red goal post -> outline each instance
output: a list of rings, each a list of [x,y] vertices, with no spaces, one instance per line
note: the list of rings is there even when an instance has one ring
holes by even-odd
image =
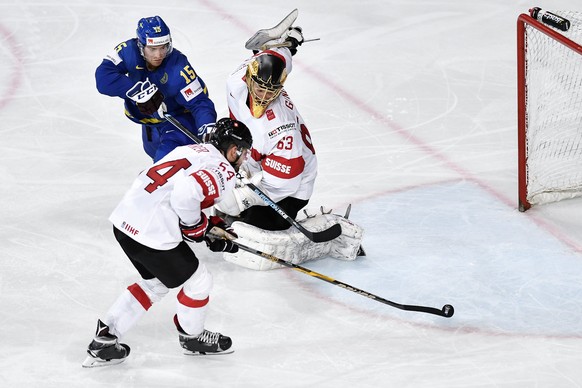
[[[578,42],[582,41],[582,14],[577,12],[554,12],[568,19],[573,24],[566,33],[545,25],[526,14],[519,15],[517,24],[518,130],[518,173],[519,211],[525,211],[533,205],[553,202],[582,195],[582,47]]]

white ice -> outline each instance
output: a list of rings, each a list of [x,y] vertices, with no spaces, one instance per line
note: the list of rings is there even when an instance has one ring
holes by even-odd
[[[575,200],[535,207],[523,214],[517,211],[516,84],[516,19],[531,7],[576,10],[581,5],[573,0],[539,1],[478,0],[250,1],[56,1],[4,0],[0,4],[0,207],[0,386],[9,387],[438,387],[582,387],[582,200]],[[159,14],[171,26],[175,46],[186,54],[208,86],[220,116],[226,115],[225,78],[248,54],[243,43],[258,29],[272,26],[294,7],[299,9],[298,23],[308,37],[322,40],[301,46],[286,88],[307,122],[319,156],[320,172],[311,208],[323,205],[341,214],[351,202],[353,220],[364,226],[367,256],[350,263],[327,258],[304,266],[395,302],[436,307],[449,303],[457,310],[452,318],[398,310],[290,269],[256,273],[233,265],[199,247],[197,251],[216,279],[206,327],[233,337],[235,354],[205,358],[182,356],[172,319],[176,290],[154,307],[124,339],[133,352],[124,364],[101,369],[80,368],[97,321],[124,288],[137,279],[137,274],[115,241],[107,217],[139,171],[150,162],[142,150],[139,127],[123,117],[121,100],[100,95],[94,86],[94,69],[116,44],[134,35],[138,18]]]

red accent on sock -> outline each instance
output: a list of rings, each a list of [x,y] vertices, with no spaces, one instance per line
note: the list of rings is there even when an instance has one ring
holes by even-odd
[[[151,301],[143,289],[136,283],[134,283],[127,288],[130,292],[146,311],[152,306],[152,302]]]
[[[199,308],[205,306],[209,301],[209,297],[208,297],[203,300],[196,300],[189,297],[185,294],[183,288],[182,288],[177,296],[178,301],[182,304],[188,307],[195,308]]]

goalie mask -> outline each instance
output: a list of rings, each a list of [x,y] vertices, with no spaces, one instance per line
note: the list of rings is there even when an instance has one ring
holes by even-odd
[[[287,76],[286,65],[284,59],[278,55],[269,53],[262,53],[254,58],[248,65],[246,75],[246,81],[250,97],[250,107],[252,115],[256,118],[261,117],[271,102],[278,97],[282,89]]]
[[[142,57],[145,59],[144,52],[144,47],[149,46],[166,46],[166,56],[172,52],[172,41],[169,27],[166,24],[159,15],[152,17],[147,17],[139,20],[136,32],[138,43]]]
[[[230,162],[237,172],[238,168],[237,164],[242,156],[246,154],[252,145],[252,137],[250,132],[246,125],[239,121],[228,118],[221,118],[216,124],[214,129],[209,134],[206,142],[212,144],[226,156],[228,151],[232,145],[237,145],[237,157],[235,161]]]

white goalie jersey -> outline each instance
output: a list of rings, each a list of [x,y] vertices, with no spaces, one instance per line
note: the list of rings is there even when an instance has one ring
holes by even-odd
[[[251,174],[262,171],[263,175],[259,184],[263,191],[275,202],[287,197],[292,197],[305,200],[311,197],[317,172],[317,159],[309,132],[303,120],[296,107],[284,89],[278,97],[270,103],[264,114],[258,118],[254,117],[247,103],[248,99],[248,89],[245,80],[247,65],[252,60],[252,56],[242,64],[227,80],[227,101],[231,117],[244,123],[249,129],[253,138],[253,146],[245,167]],[[271,49],[270,51],[284,58],[288,74],[291,70],[291,56],[288,49]]]
[[[148,169],[141,172],[109,218],[115,227],[136,241],[153,249],[168,250],[173,248],[183,241],[179,221],[189,225],[199,222],[202,210],[210,207],[220,200],[222,195],[232,190],[235,186],[236,176],[235,170],[219,150],[209,143],[178,147]]]

